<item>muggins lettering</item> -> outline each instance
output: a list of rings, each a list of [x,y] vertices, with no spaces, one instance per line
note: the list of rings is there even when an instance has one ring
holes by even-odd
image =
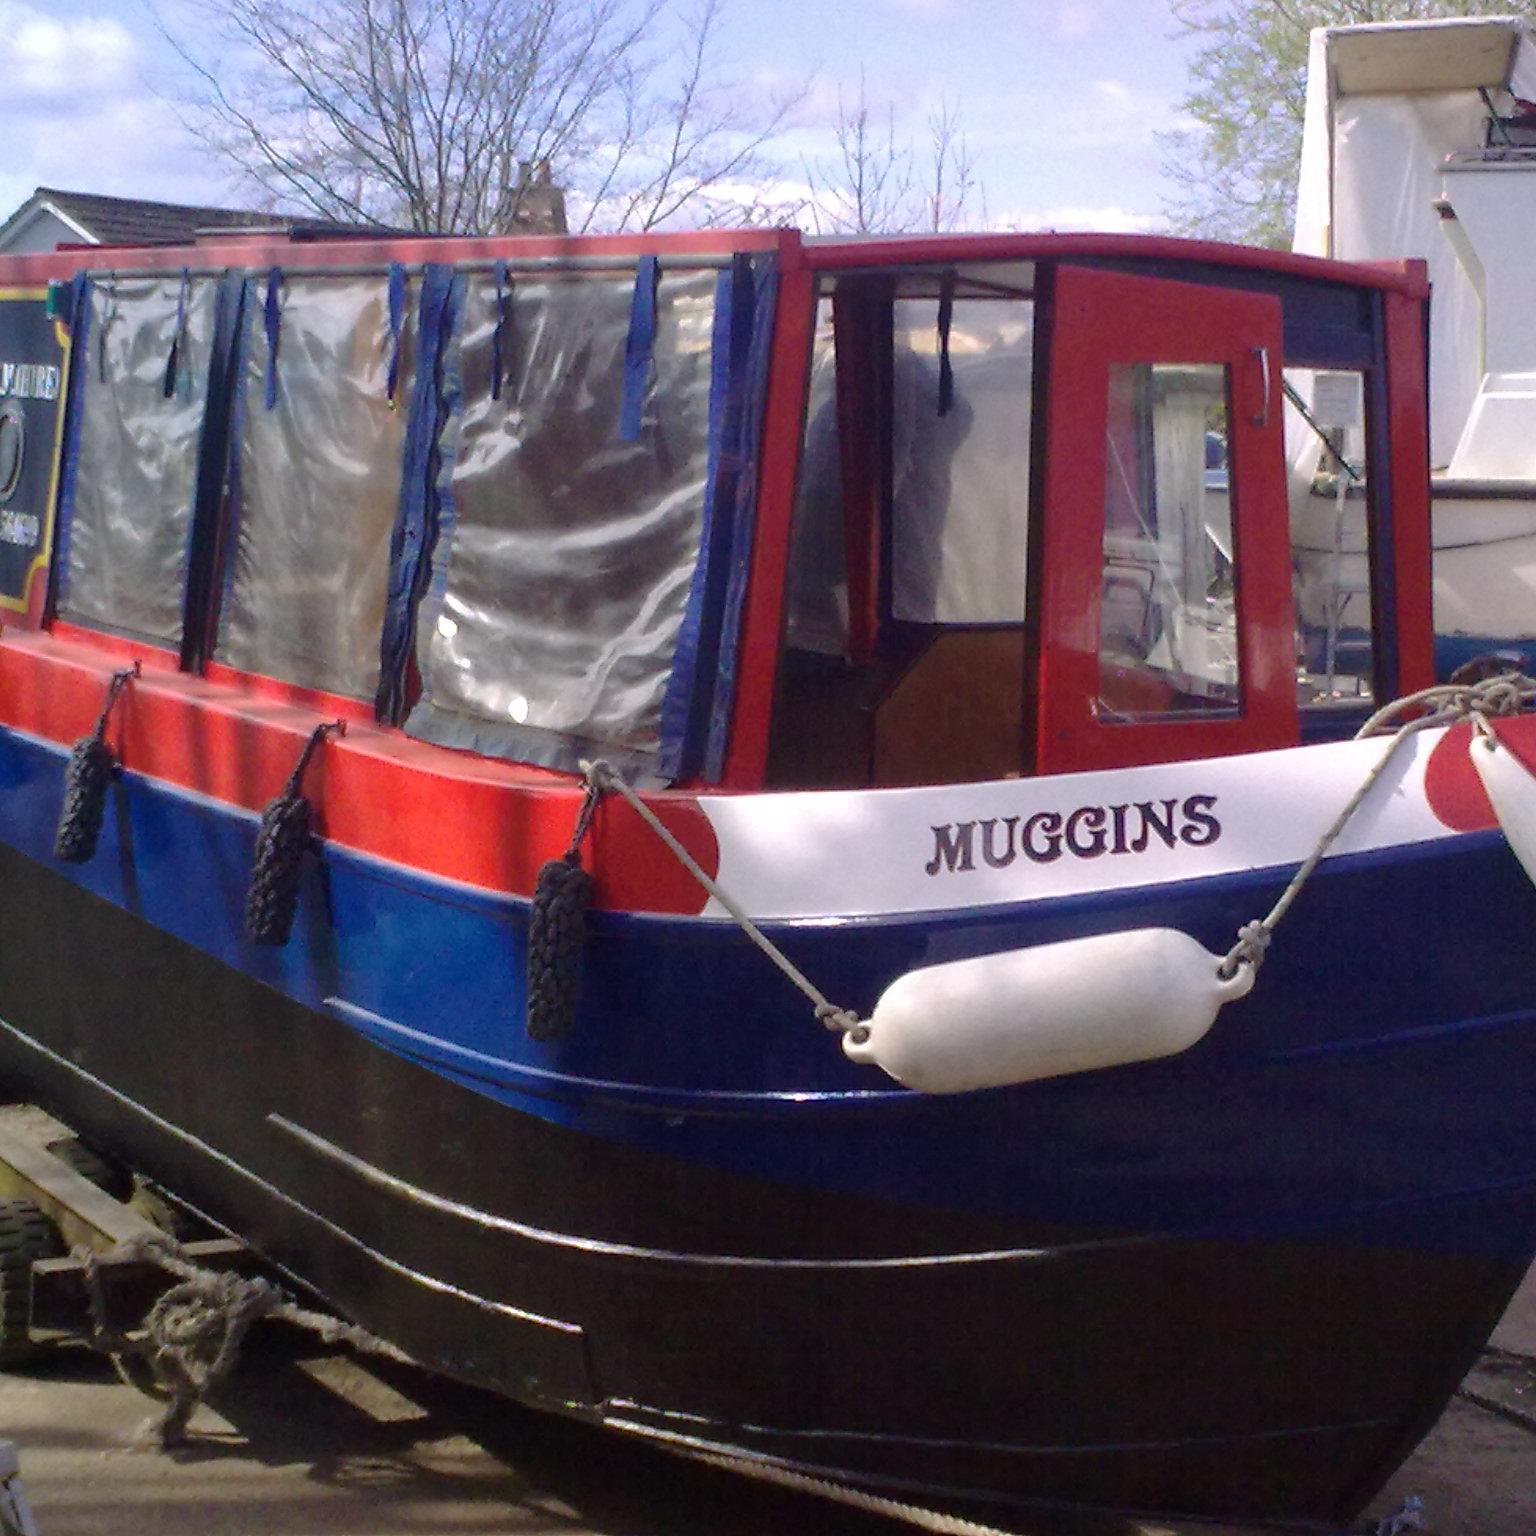
[[[1051,863],[1066,855],[1085,860],[1145,852],[1156,843],[1168,849],[1208,847],[1222,836],[1222,823],[1214,813],[1218,797],[1206,794],[1103,806],[1090,804],[1067,812],[1043,811],[1024,819],[1014,816],[931,825],[934,852],[923,868],[929,876],[974,871],[978,847],[985,865],[1001,870],[1020,857],[1037,864]]]

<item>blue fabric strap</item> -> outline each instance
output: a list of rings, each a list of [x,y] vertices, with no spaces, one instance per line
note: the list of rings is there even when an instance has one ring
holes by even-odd
[[[170,399],[175,396],[178,379],[179,362],[184,340],[186,320],[186,306],[190,281],[190,269],[184,266],[181,271],[181,278],[178,293],[175,328],[167,359],[162,386],[163,398]]]
[[[939,384],[938,399],[938,414],[941,418],[947,415],[952,407],[954,392],[954,378],[950,355],[950,339],[957,274],[952,268],[943,274],[941,281],[938,315]]]
[[[404,264],[396,262],[391,264],[388,280],[388,314],[390,333],[390,355],[387,379],[387,399],[393,409],[397,400],[402,329],[405,309],[407,278]]]
[[[82,270],[74,273],[67,286],[67,325],[71,333],[71,346],[80,346],[84,341],[89,315],[88,309],[93,280],[89,273]]]
[[[197,671],[213,650],[220,583],[218,566],[226,488],[230,493],[231,519],[238,516],[238,481],[234,437],[243,377],[243,338],[248,285],[241,271],[227,270],[218,281],[213,297],[213,332],[208,357],[206,390],[191,521],[189,527],[183,605],[182,667]],[[228,562],[231,582],[235,560]],[[232,542],[236,531],[232,523],[229,532]]]
[[[736,449],[736,415],[741,403],[742,382],[736,372],[742,296],[750,303],[751,274],[740,255],[717,276],[713,315],[705,493],[701,515],[699,551],[662,705],[657,773],[671,782],[695,774],[701,761],[710,694],[718,652],[718,628],[732,527],[728,514],[739,458]]]
[[[78,271],[70,280],[68,302],[71,349],[68,367],[70,376],[65,398],[62,453],[60,459],[57,515],[49,608],[55,613],[66,588],[78,462],[80,420],[89,374],[89,336],[91,313],[92,278],[88,272]]]
[[[635,441],[640,437],[644,408],[652,377],[657,318],[657,291],[659,280],[659,262],[656,256],[646,256],[639,259],[632,301],[629,332],[626,342],[622,404],[619,431],[620,441]]]
[[[494,265],[496,318],[491,340],[491,399],[500,399],[504,380],[504,352],[509,314],[510,289],[507,277],[507,262],[499,258]]]
[[[777,295],[777,271],[773,258],[765,254],[750,258],[754,292],[741,295],[743,327],[732,340],[740,348],[738,368],[742,398],[736,425],[735,455],[737,468],[728,515],[733,525],[721,616],[718,649],[702,771],[706,778],[718,780],[723,770],[735,700],[735,688],[741,625],[751,564],[756,508],[756,485],[760,451],[760,438],[772,351],[773,325]]]
[[[708,470],[700,534],[700,548],[662,709],[657,773],[668,780],[720,776],[733,701],[739,624],[751,554],[756,474],[757,436],[768,357],[775,283],[772,258],[739,253],[717,279],[712,340]]]
[[[282,269],[274,265],[268,271],[263,312],[267,349],[264,389],[264,406],[270,412],[277,404],[278,357],[280,332]]]
[[[390,564],[380,656],[380,682],[374,705],[377,718],[393,724],[403,719],[418,609],[432,575],[432,552],[436,540],[439,501],[440,435],[443,419],[452,406],[452,388],[446,357],[462,299],[463,282],[447,264],[427,264],[422,274],[418,302],[417,343],[402,457],[400,494],[390,548]]]
[[[107,350],[107,336],[115,310],[115,290],[110,281],[104,290],[105,299],[97,337],[97,349],[98,379],[101,384],[108,383]]]

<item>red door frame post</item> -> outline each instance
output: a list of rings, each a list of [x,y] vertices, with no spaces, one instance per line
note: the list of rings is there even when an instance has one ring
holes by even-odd
[[[1294,656],[1294,619],[1281,407],[1281,303],[1275,296],[1062,265],[1054,273],[1040,550],[1040,657],[1036,771],[1047,773],[1215,756],[1291,745],[1298,733]],[[1229,367],[1228,427],[1242,704],[1235,718],[1108,721],[1097,718],[1104,527],[1109,367],[1121,362],[1218,363]]]

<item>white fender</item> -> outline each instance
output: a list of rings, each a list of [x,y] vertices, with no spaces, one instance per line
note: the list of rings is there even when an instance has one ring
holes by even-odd
[[[1507,841],[1530,879],[1536,884],[1536,780],[1514,754],[1490,736],[1475,731],[1469,741],[1469,752]]]
[[[902,975],[885,990],[863,1029],[843,1035],[844,1050],[853,1061],[877,1065],[905,1086],[932,1094],[1008,1085],[1150,1059],[1182,1052],[1206,1034],[1222,1004],[1244,995],[1253,986],[1254,968],[1244,963],[1228,981],[1217,975],[1221,960],[1182,931],[1154,927],[1093,936],[920,968]]]

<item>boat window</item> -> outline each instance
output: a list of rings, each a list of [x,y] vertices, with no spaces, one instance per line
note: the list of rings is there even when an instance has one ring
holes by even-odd
[[[1369,705],[1373,697],[1371,578],[1368,543],[1368,468],[1363,376],[1357,371],[1286,369],[1286,430],[1298,659],[1298,704],[1316,713]]]
[[[1171,714],[1234,714],[1240,706],[1232,512],[1228,477],[1218,447],[1227,440],[1228,369],[1222,364],[1111,363],[1110,367],[1100,637],[1100,691],[1095,713],[1102,722],[1131,722]]]
[[[793,512],[786,598],[786,643],[792,650],[847,657],[849,614],[844,540],[840,442],[836,405],[835,354],[831,300],[824,298],[818,304],[812,351],[807,410],[796,499]]]
[[[641,775],[659,771],[663,711],[699,561],[710,453],[711,374],[719,273],[660,273],[643,402],[632,433],[621,428],[637,281],[634,276],[525,280],[501,291],[489,274],[469,278],[450,360],[461,394],[443,444],[447,471],[433,589],[423,606],[416,651],[423,692],[406,728],[429,739],[565,768],[600,744],[604,755]]]
[[[785,637],[770,745],[769,782],[796,787],[965,781],[1018,773],[1023,760],[1024,651],[1034,307],[1026,286],[1007,298],[972,274],[960,273],[949,315],[936,274],[908,274],[896,287],[845,285],[834,302],[845,307],[841,324],[828,297],[818,308],[787,580]],[[839,365],[839,344],[858,355]],[[849,551],[859,578],[849,587]]]
[[[383,273],[345,277],[283,275],[275,288],[266,274],[247,285],[243,372],[237,404],[239,438],[231,520],[233,533],[215,658],[232,666],[347,697],[372,699],[378,685],[391,536],[398,504],[413,335],[411,305],[396,306],[403,318],[398,330],[390,324],[389,276]]]
[[[214,322],[216,282],[206,278],[184,279],[179,273],[160,277],[105,279],[91,283],[83,353],[76,361],[72,386],[82,391],[57,606],[61,618],[170,649],[180,648],[184,595]]]
[[[959,299],[946,343],[954,381],[953,400],[942,407],[939,302],[913,298],[895,304],[891,416],[891,613],[896,620],[939,624],[1023,623],[1029,474],[1029,413],[1032,343],[1032,305],[1015,301]]]
[[[1023,621],[1027,538],[1033,305],[1021,300],[959,300],[946,342],[954,397],[941,414],[938,300],[898,298],[893,307],[893,342],[890,399],[890,618],[924,624],[1017,624]],[[831,302],[823,299],[818,308],[800,478],[793,523],[787,607],[788,645],[824,654],[847,655],[848,603],[844,542],[844,509]]]

